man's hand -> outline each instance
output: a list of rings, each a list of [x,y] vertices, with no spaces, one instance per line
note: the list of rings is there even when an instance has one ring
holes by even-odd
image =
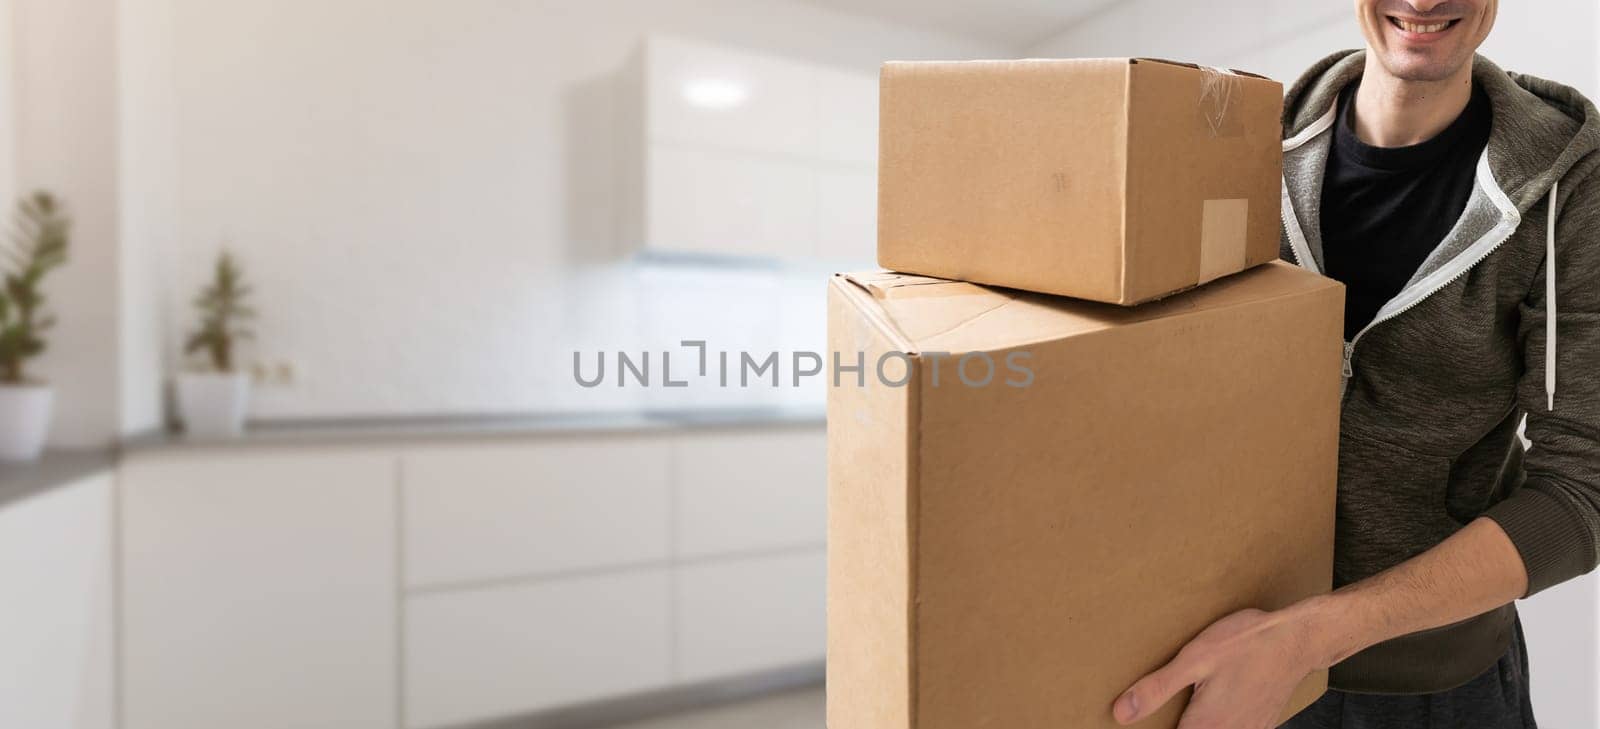
[[[1191,640],[1171,662],[1135,683],[1114,705],[1114,717],[1125,726],[1152,714],[1188,686],[1196,687],[1178,729],[1269,729],[1275,726],[1294,689],[1309,674],[1324,667],[1314,648],[1311,632],[1294,609],[1272,612],[1251,609],[1236,612],[1214,623]]]
[[[1114,717],[1125,726],[1148,716],[1189,685],[1196,688],[1178,729],[1264,729],[1273,726],[1297,685],[1308,673],[1332,666],[1366,647],[1395,637],[1460,621],[1511,602],[1527,591],[1527,574],[1516,548],[1496,522],[1479,517],[1431,549],[1392,568],[1326,595],[1312,597],[1278,611],[1244,610],[1225,617],[1201,632],[1169,663],[1135,684],[1113,704]]]

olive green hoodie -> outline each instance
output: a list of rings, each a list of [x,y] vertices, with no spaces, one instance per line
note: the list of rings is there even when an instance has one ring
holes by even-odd
[[[1530,594],[1594,569],[1600,556],[1600,174],[1600,117],[1589,100],[1567,86],[1502,70],[1479,55],[1473,73],[1492,104],[1493,124],[1466,210],[1401,292],[1346,347],[1336,530],[1335,584],[1360,580],[1427,550],[1473,519],[1488,516],[1505,530],[1526,564]],[[1285,98],[1282,256],[1316,272],[1323,270],[1318,207],[1338,93],[1363,73],[1365,53],[1346,51],[1320,61],[1296,83]],[[1424,693],[1452,688],[1483,672],[1508,649],[1515,612],[1510,605],[1469,620],[1379,644],[1334,667],[1330,684],[1341,690],[1383,693]],[[1525,418],[1528,449],[1517,435]]]

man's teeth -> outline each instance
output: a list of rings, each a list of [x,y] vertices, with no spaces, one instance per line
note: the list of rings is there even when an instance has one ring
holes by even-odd
[[[1441,31],[1449,27],[1450,21],[1432,24],[1424,24],[1416,23],[1396,18],[1391,19],[1402,29],[1408,32],[1415,33],[1432,33]]]

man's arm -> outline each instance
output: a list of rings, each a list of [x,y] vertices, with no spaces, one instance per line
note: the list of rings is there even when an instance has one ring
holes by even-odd
[[[1326,595],[1314,597],[1273,613],[1249,609],[1226,617],[1199,634],[1167,665],[1137,682],[1114,703],[1114,714],[1119,723],[1128,724],[1149,716],[1186,687],[1197,687],[1179,729],[1267,729],[1274,726],[1295,687],[1311,672],[1328,667],[1369,646],[1399,636],[1460,621],[1511,602],[1525,593],[1528,583],[1524,563],[1513,543],[1494,521],[1480,517],[1431,549],[1390,569]]]

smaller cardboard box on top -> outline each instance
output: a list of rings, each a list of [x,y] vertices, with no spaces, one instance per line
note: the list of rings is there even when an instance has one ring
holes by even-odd
[[[1242,608],[1275,609],[1331,588],[1339,414],[1343,288],[1335,282],[1279,261],[1158,302],[1131,308],[886,272],[836,276],[829,290],[830,387],[828,401],[829,550],[828,729],[970,729],[974,727],[1112,729],[1111,703],[1135,680],[1169,660],[1186,641],[1219,617]],[[1325,689],[1325,676],[1314,675],[1298,688],[1289,711],[1301,709]],[[1139,726],[1170,729],[1178,720],[1181,698]]]
[[[1249,74],[1151,59],[1101,59],[886,63],[881,70],[878,263],[889,269],[1127,305],[1158,298],[1277,258],[1281,175],[1281,84]]]

